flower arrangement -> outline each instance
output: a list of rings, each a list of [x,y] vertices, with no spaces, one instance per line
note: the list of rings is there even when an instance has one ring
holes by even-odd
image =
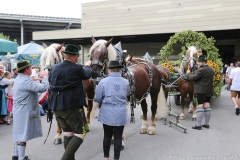
[[[211,67],[214,71],[215,75],[214,73],[214,82],[213,80],[214,88],[214,95],[218,97],[219,95],[220,97],[221,89],[223,84],[221,76],[221,67],[218,66],[222,66],[222,62],[220,61],[219,63],[219,59],[215,60],[216,59],[208,59],[207,63],[209,67]]]
[[[171,63],[166,62],[164,63],[162,63],[161,66],[163,66],[169,69],[171,75],[173,75],[174,71],[174,69],[173,65],[169,64]]]

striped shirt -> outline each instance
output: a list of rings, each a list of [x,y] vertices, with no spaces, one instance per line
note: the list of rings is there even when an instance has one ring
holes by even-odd
[[[127,103],[127,97],[129,93],[130,89],[129,88],[129,81],[121,77],[121,73],[119,72],[111,72],[107,78],[102,79],[96,88],[96,93],[94,99],[97,103],[101,104],[100,113],[99,111],[98,121],[104,124],[111,126],[123,126],[127,124],[129,120],[128,116]]]

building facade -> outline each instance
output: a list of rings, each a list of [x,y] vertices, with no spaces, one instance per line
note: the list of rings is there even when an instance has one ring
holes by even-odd
[[[122,44],[122,48],[128,50],[128,54],[129,54],[139,57],[143,56],[148,51],[152,57],[155,57],[155,63],[160,60],[157,55],[162,47],[174,33],[186,30],[190,30],[202,32],[208,37],[213,36],[216,40],[216,45],[219,49],[219,52],[225,64],[240,59],[240,1],[238,0],[182,0],[124,0],[108,0],[106,1],[82,4],[82,10],[81,29],[60,30],[37,32],[33,32],[33,40],[40,40],[56,42],[60,42],[65,41],[69,43],[74,42],[82,45],[83,55],[85,59],[91,45],[91,36],[93,35],[96,39],[103,38],[107,40],[114,36],[114,44],[121,40]],[[178,50],[177,48],[175,53],[174,53],[172,58],[177,58]]]

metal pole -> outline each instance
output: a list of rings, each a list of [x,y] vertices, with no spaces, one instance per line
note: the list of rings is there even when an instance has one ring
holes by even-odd
[[[24,43],[24,30],[23,23],[22,19],[20,19],[21,29],[21,45],[25,44]]]
[[[79,45],[81,46],[81,63],[84,64],[84,49],[83,45]]]

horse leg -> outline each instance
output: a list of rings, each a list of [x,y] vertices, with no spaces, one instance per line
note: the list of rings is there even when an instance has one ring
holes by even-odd
[[[147,106],[146,99],[145,99],[141,101],[141,106],[143,114],[142,123],[141,129],[140,132],[142,134],[146,134],[148,130],[148,126],[147,115]]]
[[[179,115],[180,120],[184,120],[185,118],[184,112],[185,100],[185,93],[181,91],[181,110],[180,117]]]
[[[148,134],[151,135],[155,135],[156,133],[156,116],[157,106],[157,102],[158,94],[154,94],[153,96],[151,93],[151,99],[152,103],[151,110],[152,114],[151,121],[148,131]],[[165,96],[164,97],[165,99]]]
[[[196,121],[196,106],[194,102],[193,101],[193,93],[189,93],[190,102],[192,103],[192,112],[193,116],[192,114],[192,120],[195,121]],[[190,108],[189,107],[189,109],[190,109]]]
[[[190,102],[189,107],[188,113],[193,113],[194,108],[193,101],[193,93],[189,93]]]
[[[62,129],[59,122],[57,120],[57,133],[54,140],[54,144],[57,145],[62,143],[62,139],[61,135],[62,133]]]
[[[95,93],[94,88],[94,86],[92,82],[90,86],[86,91],[87,96],[88,98],[87,113],[86,120],[88,125],[90,124],[91,110],[92,112],[93,105],[93,101]],[[87,127],[87,132],[89,132],[89,127]]]
[[[87,111],[87,117],[86,115],[87,124],[90,124],[90,117],[93,106],[93,101],[92,100],[88,100]]]

